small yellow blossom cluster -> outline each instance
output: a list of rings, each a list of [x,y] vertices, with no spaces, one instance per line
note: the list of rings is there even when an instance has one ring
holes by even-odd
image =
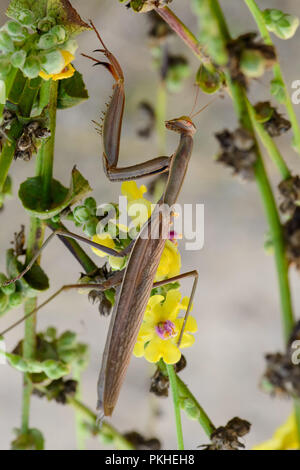
[[[189,300],[186,296],[181,300],[181,294],[177,288],[168,291],[163,295],[154,294],[150,297],[134,351],[135,357],[144,357],[147,361],[154,363],[162,359],[168,364],[174,364],[179,361],[181,354],[178,343],[184,319],[178,317],[181,311],[187,311]],[[150,201],[143,197],[147,190],[145,186],[138,187],[136,182],[124,182],[121,189],[122,193],[127,199],[127,208],[128,214],[132,219],[135,226],[140,229],[152,214],[153,207]],[[171,278],[179,274],[181,267],[181,259],[176,242],[175,244],[172,235],[166,242],[156,274],[155,282]],[[189,315],[180,344],[180,348],[191,347],[195,339],[193,335],[197,330],[197,323],[193,317]],[[94,241],[119,252],[118,245],[108,232],[93,236]],[[123,269],[126,264],[127,259],[108,255],[109,265],[114,269]],[[101,257],[107,256],[104,252],[96,248],[92,248],[95,254]],[[128,228],[122,227],[123,232]]]

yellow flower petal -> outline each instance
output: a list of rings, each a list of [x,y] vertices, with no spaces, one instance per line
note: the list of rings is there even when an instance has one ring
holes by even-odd
[[[187,332],[194,333],[198,331],[197,321],[196,320],[193,316],[190,315],[187,320],[186,326],[185,327],[185,331]],[[184,321],[184,318],[180,318],[176,320],[174,322],[177,328],[181,331],[182,326]]]
[[[92,239],[93,241],[109,248],[115,249],[115,244],[110,234],[108,233],[101,233],[103,234],[95,235],[94,235]],[[108,255],[107,254],[99,249],[92,247],[92,251],[98,256],[102,257],[106,257]]]
[[[165,363],[169,364],[173,364],[177,363],[180,359],[181,355],[181,353],[178,347],[169,340],[166,341],[162,340],[161,343],[160,349],[162,357]]]
[[[180,304],[181,294],[179,290],[170,290],[167,294],[165,302],[163,304],[163,309],[161,321],[169,320],[174,321],[176,318],[180,309]]]
[[[60,51],[65,61],[65,66],[66,66],[72,62],[75,58],[75,56],[71,53],[68,51],[62,50]]]
[[[137,340],[138,342],[142,342],[144,343],[150,340],[153,336],[155,332],[154,328],[146,323],[143,323],[141,327],[139,332]]]
[[[47,80],[51,79],[55,81],[72,77],[75,71],[74,67],[71,65],[71,61],[75,59],[74,55],[67,51],[62,50],[60,51],[64,59],[65,63],[63,68],[60,73],[56,74],[49,74],[45,73],[42,69],[39,74],[39,76],[45,80]]]
[[[154,363],[158,362],[161,358],[162,354],[160,350],[160,343],[164,340],[160,340],[159,338],[153,338],[149,343],[145,349],[144,354],[145,359],[149,362]]]
[[[190,298],[186,296],[182,299],[181,303],[181,307],[182,309],[187,310]],[[191,312],[193,309],[193,305],[192,303],[190,310]]]
[[[137,357],[143,357],[144,355],[144,343],[142,342],[136,342],[133,352],[134,356]]]
[[[294,413],[290,415],[286,422],[277,429],[273,435],[272,438],[265,442],[254,447],[253,450],[294,450],[300,448],[300,442],[298,441],[297,426],[295,415]]]
[[[157,271],[155,280],[158,281],[172,277],[176,276],[180,273],[181,263],[181,258],[177,248],[170,240],[167,240],[165,246]]]
[[[180,344],[180,348],[184,348],[191,347],[193,345],[195,341],[195,337],[193,335],[186,333],[184,333]],[[177,342],[177,338],[175,338],[176,344]]]
[[[128,201],[136,200],[139,199],[143,198],[143,194],[148,191],[147,190],[146,186],[142,185],[139,189],[136,182],[134,181],[130,181],[128,182],[123,182],[121,188],[122,195],[127,197]]]

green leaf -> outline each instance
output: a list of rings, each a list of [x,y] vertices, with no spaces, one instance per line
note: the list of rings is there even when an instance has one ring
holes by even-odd
[[[48,219],[53,217],[58,214],[64,209],[82,199],[91,189],[88,182],[74,166],[72,173],[70,186],[69,190],[63,186],[57,180],[52,180],[52,186],[51,190],[52,194],[52,203],[47,210],[43,207],[42,186],[42,177],[36,177],[28,178],[25,182],[20,185],[19,196],[25,209],[33,216],[38,217],[41,219]]]
[[[75,35],[87,30],[90,30],[91,28],[88,24],[84,22],[68,0],[48,0],[47,8],[47,12],[49,16],[55,18],[57,24],[62,24],[70,35]]]
[[[31,297],[37,295],[37,294],[46,290],[49,288],[49,280],[46,274],[38,264],[34,264],[27,274],[22,278],[21,283],[26,294],[26,296]],[[25,266],[20,263],[14,254],[13,248],[6,251],[6,268],[9,278],[13,278],[17,276],[24,270]]]
[[[58,91],[58,100],[57,105],[58,109],[63,109],[72,107],[88,99],[89,97],[88,92],[86,88],[81,74],[76,70],[72,77],[60,81]]]
[[[46,4],[47,0],[11,0],[11,1],[6,12],[7,16],[16,20],[24,25],[30,25],[38,18],[43,17],[46,11]]]

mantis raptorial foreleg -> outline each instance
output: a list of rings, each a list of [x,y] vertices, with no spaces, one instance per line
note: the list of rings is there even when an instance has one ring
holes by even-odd
[[[113,287],[118,287],[122,282],[124,275],[124,270],[115,273],[107,280],[100,283],[84,283],[64,285],[53,294],[40,305],[4,330],[0,334],[1,337],[13,329],[31,316],[36,313],[48,304],[64,291],[76,289],[96,289],[104,291]],[[167,284],[175,282],[188,277],[194,277],[194,280],[190,298],[177,344],[179,348],[188,318],[194,298],[198,277],[198,273],[196,270],[180,274],[171,278],[156,282],[153,284],[153,288],[157,288]]]
[[[103,163],[105,172],[110,181],[120,181],[131,180],[166,172],[168,171],[171,163],[172,157],[163,156],[152,159],[145,162],[127,167],[119,168],[118,165],[121,131],[125,100],[124,83],[124,77],[122,69],[116,57],[108,50],[93,23],[91,22],[92,27],[96,33],[98,38],[104,48],[93,51],[104,53],[109,62],[100,61],[85,54],[82,55],[94,61],[96,65],[103,65],[111,74],[115,81],[113,88],[113,94],[104,118],[103,127],[103,144],[104,148],[103,159]]]

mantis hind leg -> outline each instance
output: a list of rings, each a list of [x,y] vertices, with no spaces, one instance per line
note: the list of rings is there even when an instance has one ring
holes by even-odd
[[[120,285],[123,279],[124,271],[118,271],[109,278],[101,283],[92,283],[72,284],[64,285],[41,304],[33,310],[11,325],[0,333],[0,337],[9,332],[28,318],[39,311],[53,300],[60,294],[65,291],[75,289],[97,289],[103,291]]]

